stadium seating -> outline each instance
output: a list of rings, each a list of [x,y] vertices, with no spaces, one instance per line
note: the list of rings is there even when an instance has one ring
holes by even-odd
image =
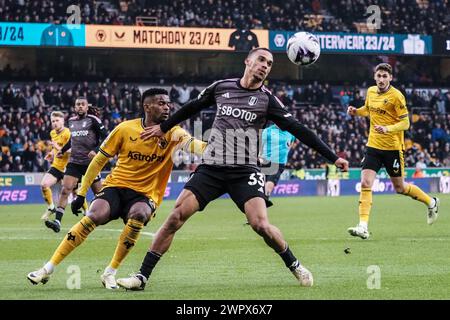
[[[32,83],[8,83],[0,85],[1,94],[0,109],[0,172],[40,172],[48,169],[48,164],[44,159],[45,153],[49,150],[50,112],[54,110],[61,110],[70,115],[76,97],[86,95],[92,104],[101,107],[103,120],[106,127],[111,131],[119,122],[138,116],[140,109],[140,87],[149,86],[107,81],[97,83],[40,83],[36,81]],[[367,141],[368,124],[366,118],[351,119],[345,114],[348,104],[358,106],[363,104],[361,97],[365,94],[357,87],[333,87],[326,84],[313,83],[309,85],[297,87],[273,84],[270,88],[300,121],[315,131],[341,156],[349,160],[351,166],[358,167],[363,156],[364,146]],[[427,166],[450,166],[450,94],[437,90],[435,94],[421,95],[412,88],[406,96],[412,116],[411,128],[406,134],[407,150],[405,156],[406,166],[413,167],[420,161]],[[324,164],[323,159],[301,144],[297,144],[291,149],[288,169],[317,168]],[[167,88],[173,101],[182,102],[197,95],[203,86],[187,87],[174,85]],[[191,130],[192,122],[187,122],[185,126],[187,130]],[[176,168],[183,169],[185,164],[181,164]]]
[[[237,2],[233,0],[203,0],[199,1],[187,0],[178,1],[156,0],[105,0],[101,1],[87,0],[74,1],[64,0],[60,1],[50,0],[41,1],[31,0],[3,0],[0,9],[0,21],[64,23],[68,19],[67,7],[74,4],[80,7],[81,23],[95,24],[147,25],[234,28],[255,28],[316,31],[354,32],[405,33],[436,34],[448,34],[448,23],[443,23],[448,17],[448,0],[415,1],[397,0],[392,1],[386,0],[371,1],[372,5],[379,5],[382,20],[381,29],[375,30],[364,27],[367,17],[367,1],[361,0],[253,0]]]

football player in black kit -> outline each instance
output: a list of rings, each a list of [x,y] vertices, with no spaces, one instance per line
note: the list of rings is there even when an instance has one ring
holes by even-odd
[[[214,83],[205,89],[197,98],[190,101],[168,119],[159,125],[147,128],[140,138],[145,139],[162,135],[175,125],[187,119],[199,111],[212,105],[217,105],[217,111],[207,146],[203,154],[202,163],[197,169],[180,194],[173,210],[155,236],[138,273],[130,277],[117,280],[118,285],[128,290],[143,290],[153,269],[161,257],[169,248],[176,232],[195,212],[203,210],[208,203],[227,193],[245,215],[250,225],[280,257],[302,286],[309,287],[313,285],[313,277],[311,272],[299,262],[292,252],[279,229],[275,226],[269,223],[266,205],[270,205],[264,191],[264,177],[257,164],[259,140],[259,133],[269,119],[280,128],[291,133],[301,142],[314,149],[329,161],[344,171],[348,171],[348,162],[338,156],[313,132],[295,119],[285,108],[282,103],[263,86],[264,81],[270,72],[273,64],[273,56],[269,49],[257,48],[250,51],[245,61],[245,70],[242,78],[221,80]],[[236,133],[230,137],[231,132]]]
[[[97,112],[94,107],[89,107],[86,97],[78,97],[75,102],[75,110],[76,116],[70,118],[68,126],[71,133],[71,137],[67,144],[61,149],[57,156],[61,156],[70,149],[70,158],[66,168],[62,182],[62,188],[58,203],[54,220],[46,220],[44,224],[55,232],[59,232],[61,227],[61,222],[68,200],[68,196],[76,189],[77,185],[81,178],[85,173],[91,160],[96,155],[96,151],[107,134],[106,130],[101,121],[97,116]],[[101,188],[101,178],[99,175],[94,181],[91,187],[95,195]]]

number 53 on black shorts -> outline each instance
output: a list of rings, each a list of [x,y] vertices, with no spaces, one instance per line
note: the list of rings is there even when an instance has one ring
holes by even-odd
[[[250,199],[256,197],[264,198],[267,208],[273,204],[269,201],[265,194],[265,175],[255,168],[246,168],[248,167],[236,168],[219,167],[202,164],[197,169],[186,184],[184,188],[190,190],[196,197],[199,203],[199,210],[202,211],[208,203],[218,198],[223,194],[228,193],[232,199],[242,212],[245,212],[245,203]]]

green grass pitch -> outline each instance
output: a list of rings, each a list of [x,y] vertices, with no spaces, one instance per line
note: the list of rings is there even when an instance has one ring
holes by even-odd
[[[357,222],[357,197],[326,198],[322,197],[275,198],[273,207],[269,209],[270,221],[281,229],[292,250],[305,266],[313,272],[316,284],[311,288],[302,288],[280,259],[245,222],[245,218],[230,200],[218,200],[210,204],[204,212],[195,214],[177,234],[171,248],[155,269],[144,292],[108,291],[102,287],[99,276],[110,260],[123,225],[120,220],[94,230],[86,242],[61,263],[46,285],[32,286],[26,278],[27,273],[40,267],[48,260],[69,227],[79,220],[67,210],[63,222],[63,229],[58,235],[47,229],[39,219],[45,205],[28,205],[0,206],[0,268],[2,275],[0,299],[163,299],[167,300],[204,299],[296,300],[305,299],[450,299],[450,195],[440,195],[441,202],[440,217],[433,227],[426,224],[426,208],[420,203],[398,195],[375,195],[370,225],[371,239],[365,240],[350,237],[345,230]],[[162,223],[173,205],[173,201],[165,201],[154,220],[145,228],[138,243],[118,271],[118,278],[137,271],[155,232]],[[66,287],[71,275],[67,271],[72,264],[80,268],[81,289],[71,290]],[[367,284],[375,284],[371,270],[380,270],[380,289],[369,289]],[[350,253],[345,253],[344,248],[350,248]]]

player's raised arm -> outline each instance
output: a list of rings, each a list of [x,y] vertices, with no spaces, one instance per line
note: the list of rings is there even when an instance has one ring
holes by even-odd
[[[293,116],[288,112],[277,98],[270,94],[268,94],[269,98],[268,119],[271,120],[283,130],[287,131],[294,135],[300,141],[318,152],[329,161],[333,163],[343,171],[348,171],[348,161],[339,157],[311,130],[293,118]]]
[[[69,139],[65,145],[58,151],[57,155],[61,156],[71,148],[71,138],[69,138]]]
[[[99,150],[100,145],[107,136],[107,130],[100,119],[95,115],[90,114],[89,116],[92,120],[93,125],[93,129],[95,132],[97,136],[97,147],[89,153],[89,156],[95,156],[95,155]]]
[[[181,108],[165,121],[158,125],[147,127],[141,134],[141,139],[146,140],[152,137],[157,136],[161,136],[172,128],[179,123],[188,119],[195,114],[201,110],[207,108],[215,103],[214,93],[217,82],[216,82],[211,85],[203,90],[196,99],[191,100],[184,104]]]
[[[183,128],[178,128],[172,135],[171,139],[178,142],[176,149],[178,150],[180,149],[188,153],[192,153],[201,156],[203,153],[207,145],[207,143],[201,140],[197,139],[193,137],[187,132]]]
[[[91,161],[85,174],[83,177],[81,185],[77,192],[77,198],[72,202],[71,206],[72,212],[76,215],[78,215],[79,211],[83,204],[88,190],[92,184],[95,179],[112,156],[113,156],[117,153],[118,149],[122,142],[121,126],[120,125],[115,128],[105,140],[100,147],[99,151]]]
[[[367,92],[365,101],[364,105],[358,108],[357,108],[353,106],[348,106],[347,110],[347,114],[351,116],[369,117],[368,102],[368,92]]]
[[[351,116],[358,116],[365,117],[369,116],[369,113],[366,107],[367,106],[363,106],[359,108],[357,108],[353,106],[348,106],[347,110],[347,114]]]
[[[110,159],[101,152],[98,152],[95,156],[90,163],[86,172],[83,177],[82,182],[80,187],[77,191],[77,196],[75,200],[71,202],[71,207],[73,214],[78,215],[82,206],[83,206],[87,192],[89,188],[92,184],[95,179],[109,160]]]
[[[358,116],[363,117],[367,117],[369,116],[369,112],[366,105],[365,105],[361,107],[356,109],[355,115]]]
[[[399,121],[396,124],[392,125],[382,126],[384,125],[374,125],[374,128],[376,132],[383,134],[390,132],[394,132],[405,131],[409,129],[410,123],[408,116],[407,114],[406,116],[400,117]]]

